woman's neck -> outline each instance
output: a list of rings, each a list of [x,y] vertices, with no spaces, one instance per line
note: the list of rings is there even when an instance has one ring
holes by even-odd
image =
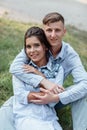
[[[35,63],[38,67],[45,66],[47,64],[48,60],[47,56],[46,58],[43,59],[39,62]]]

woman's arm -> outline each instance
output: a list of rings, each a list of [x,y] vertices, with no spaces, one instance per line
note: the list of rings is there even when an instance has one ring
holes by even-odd
[[[20,103],[24,104],[28,104],[28,103],[32,101],[30,100],[36,100],[37,98],[33,95],[35,94],[40,95],[38,96],[43,95],[44,95],[44,93],[36,92],[32,92],[29,90],[25,90],[25,83],[17,78],[18,77],[13,76],[13,81],[12,79],[13,83],[13,87],[14,97],[15,95],[17,99]]]

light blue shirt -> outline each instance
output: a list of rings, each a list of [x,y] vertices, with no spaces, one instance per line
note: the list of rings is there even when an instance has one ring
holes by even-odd
[[[50,60],[52,60],[53,64],[52,62],[53,66],[55,64],[59,64],[63,67],[64,71],[64,80],[66,79],[69,74],[71,74],[73,78],[73,83],[75,84],[71,86],[67,86],[67,87],[66,91],[63,92],[59,94],[58,95],[60,99],[60,100],[63,104],[67,104],[75,101],[87,95],[87,73],[84,68],[82,64],[78,54],[76,52],[68,43],[62,42],[62,48],[60,52],[56,57],[56,58],[53,57],[51,53],[50,54]],[[28,62],[28,59],[23,49],[20,54],[16,57],[10,68],[10,72],[16,76],[21,80],[27,83],[28,84],[32,85],[33,87],[37,87],[40,83],[43,78],[44,77],[42,77],[38,75],[36,75],[32,73],[28,74],[23,71],[23,64]]]
[[[22,117],[27,118],[25,117],[29,117],[33,119],[37,119],[47,121],[55,121],[59,118],[56,115],[55,109],[52,106],[51,108],[52,104],[46,105],[40,105],[29,102],[28,103],[27,97],[30,92],[39,92],[40,90],[38,85],[36,88],[20,80],[14,76],[13,77],[13,89],[14,93],[13,102],[13,112],[15,116],[15,119],[20,119]],[[44,74],[46,78],[53,82],[57,83],[61,85],[63,84],[63,77],[64,75],[62,66],[58,65],[60,64],[55,64],[53,69],[53,67],[50,58],[49,61],[46,66],[39,67],[36,65],[31,61],[30,60],[29,65],[31,65],[40,71]]]

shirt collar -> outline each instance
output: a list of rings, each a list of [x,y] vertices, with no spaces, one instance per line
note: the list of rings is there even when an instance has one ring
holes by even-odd
[[[39,67],[31,60],[30,59],[29,65],[30,65],[36,68]]]
[[[29,65],[30,65],[36,68],[36,69],[40,69],[38,68],[42,69],[46,69],[51,70],[52,68],[51,69],[52,64],[50,58],[48,62],[45,66],[38,67],[32,60],[30,60]]]
[[[55,59],[58,59],[63,60],[64,58],[64,51],[65,45],[63,41],[62,42],[62,46],[61,50],[57,55]],[[53,57],[53,56],[50,50],[49,51],[49,55]]]

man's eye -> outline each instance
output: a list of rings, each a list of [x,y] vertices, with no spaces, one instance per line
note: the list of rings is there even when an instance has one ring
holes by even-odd
[[[61,30],[60,29],[56,29],[55,32],[60,32]]]
[[[53,30],[49,29],[48,28],[47,32],[51,32]]]
[[[31,46],[27,45],[26,48],[31,48]]]

